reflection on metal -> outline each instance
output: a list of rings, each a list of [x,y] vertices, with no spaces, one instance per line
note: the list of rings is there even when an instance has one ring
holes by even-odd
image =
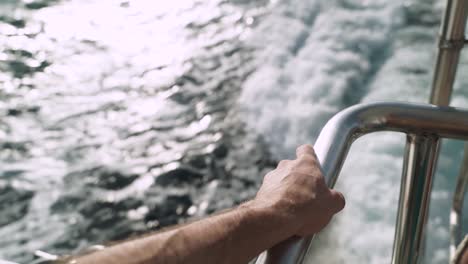
[[[304,238],[292,237],[268,250],[267,252],[262,254],[257,261],[256,264],[264,264],[262,263],[269,264],[298,263],[302,263],[306,255],[310,244],[312,240],[312,237]]]
[[[349,108],[335,115],[322,130],[314,147],[321,164],[328,186],[333,187],[336,181],[349,149],[353,141],[360,136],[377,131],[389,131],[402,132],[409,135],[411,144],[406,154],[415,156],[417,161],[425,163],[428,168],[419,173],[412,173],[411,170],[421,168],[424,164],[405,163],[409,174],[405,179],[405,185],[403,191],[413,186],[420,192],[430,189],[431,179],[422,179],[433,171],[434,163],[430,164],[436,152],[438,138],[451,138],[468,140],[468,111],[453,108],[428,105],[421,105],[402,103],[376,103],[372,104],[358,105]],[[291,264],[302,263],[308,247],[312,238],[292,238],[267,252],[267,257],[263,256],[257,260],[256,264]],[[404,202],[408,207],[416,209],[400,211],[406,215],[399,215],[400,222],[402,221],[421,225],[420,221],[425,221],[425,216],[427,212],[428,200],[426,195],[417,192]],[[399,240],[395,241],[395,248],[403,248],[408,245],[411,249],[422,243],[423,229],[415,226],[397,234]],[[409,237],[410,233],[417,234],[415,238]],[[427,152],[417,152],[424,148]]]
[[[423,255],[424,243],[424,236],[428,212],[432,181],[436,165],[439,145],[439,137],[434,135],[419,135],[409,134],[407,139],[401,184],[400,195],[395,233],[392,264],[412,264],[419,263]]]
[[[460,174],[458,178],[453,200],[450,217],[450,230],[451,234],[450,249],[450,257],[452,261],[455,256],[457,246],[461,243],[462,239],[463,225],[462,221],[463,217],[462,212],[463,206],[466,190],[468,183],[468,145],[465,144],[465,153],[463,161],[462,161]]]
[[[35,256],[39,258],[43,261],[50,261],[57,260],[59,257],[56,255],[48,253],[44,251],[38,250],[36,250],[34,254]]]
[[[436,105],[445,106],[449,105],[451,95],[461,49],[465,42],[465,27],[467,15],[468,1],[464,0],[449,0],[442,20],[439,39],[439,50],[434,73],[430,103]]]
[[[468,43],[465,37],[465,31],[468,8],[468,1],[464,0],[448,0],[446,8],[441,25],[439,40],[439,48],[433,80],[430,102],[432,104],[443,106],[449,105],[456,74],[461,48]],[[461,240],[462,230],[461,222],[463,201],[468,179],[467,165],[468,159],[468,143],[465,143],[465,148],[463,162],[454,196],[450,217],[450,229],[451,233],[450,250],[451,260],[455,254],[455,250]]]

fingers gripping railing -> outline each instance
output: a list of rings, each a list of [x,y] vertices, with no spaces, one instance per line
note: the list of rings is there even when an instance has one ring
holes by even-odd
[[[394,259],[396,258],[395,254],[409,261],[408,263],[415,263],[421,254],[421,244],[424,237],[425,223],[429,202],[425,190],[431,187],[431,180],[435,165],[435,160],[432,156],[437,152],[438,138],[451,138],[468,140],[468,110],[428,105],[420,105],[404,103],[373,103],[353,106],[335,115],[326,125],[321,132],[314,147],[321,164],[328,186],[333,187],[352,143],[356,138],[369,133],[380,131],[392,131],[406,133],[410,139],[405,154],[413,156],[410,163],[406,161],[401,193],[406,192],[412,193],[398,205],[405,210],[399,211],[398,221],[404,228],[395,234]],[[256,264],[293,264],[302,263],[309,247],[312,237],[306,238],[300,238],[294,237],[271,249],[258,258]]]

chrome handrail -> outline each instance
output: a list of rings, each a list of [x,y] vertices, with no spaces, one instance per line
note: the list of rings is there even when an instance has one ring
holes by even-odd
[[[440,28],[439,43],[439,48],[433,78],[430,100],[431,104],[446,106],[450,104],[450,100],[457,71],[461,49],[468,44],[465,35],[465,31],[468,9],[468,0],[448,0],[447,4]],[[452,206],[450,214],[450,232],[451,236],[450,243],[450,259],[453,260],[455,256],[456,248],[461,241],[462,233],[462,208],[468,183],[468,148],[468,143],[465,143],[463,162],[459,174],[455,191],[453,197]]]
[[[444,15],[443,16],[440,29],[438,51],[433,77],[431,94],[430,99],[431,104],[443,106],[448,106],[449,104],[453,86],[456,75],[461,48],[465,45],[465,28],[467,16],[468,4],[468,0],[448,0]]]
[[[416,147],[427,142],[431,143],[439,138],[448,138],[468,140],[468,110],[446,107],[441,107],[430,105],[422,105],[406,103],[373,103],[353,106],[342,111],[333,117],[322,130],[314,146],[318,158],[321,164],[328,186],[332,188],[336,181],[350,147],[354,140],[363,135],[379,131],[388,131],[403,132],[414,138],[419,137],[428,139],[421,142],[414,142]],[[270,250],[257,260],[256,264],[291,264],[302,263],[309,247],[312,237],[304,238],[295,237],[288,240]],[[428,200],[424,200],[420,203],[409,205],[415,209],[405,216],[412,222],[422,226],[414,230],[424,231],[424,225],[419,221],[425,217]],[[421,234],[413,239],[421,242],[424,236]],[[397,247],[406,242],[397,239],[395,243]],[[425,164],[425,166],[433,168],[435,164]],[[412,252],[412,254],[419,255],[420,252]],[[403,239],[409,238],[399,236]],[[429,158],[427,162],[433,160]]]

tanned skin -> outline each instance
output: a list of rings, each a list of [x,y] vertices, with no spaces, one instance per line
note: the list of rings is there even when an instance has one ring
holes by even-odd
[[[263,251],[293,236],[308,236],[316,233],[323,229],[330,221],[333,216],[344,208],[345,202],[342,194],[327,187],[316,156],[311,145],[303,145],[296,150],[296,160],[282,160],[275,169],[265,176],[261,187],[254,199],[226,212],[164,232],[152,234],[141,238],[121,243],[94,253],[77,258],[75,263],[84,264],[112,264],[116,263],[125,264],[180,264],[184,263],[199,264],[217,264],[221,263],[232,264],[246,263]]]

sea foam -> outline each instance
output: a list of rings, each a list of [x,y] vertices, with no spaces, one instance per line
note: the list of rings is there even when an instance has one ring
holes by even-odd
[[[297,1],[291,0],[272,3],[271,12],[254,31],[249,41],[260,50],[257,57],[259,67],[246,81],[240,99],[245,119],[252,132],[263,136],[269,144],[272,152],[279,159],[292,157],[295,147],[301,144],[314,142],[320,130],[333,114],[353,104],[380,101],[394,101],[427,102],[434,58],[436,33],[443,6],[422,1],[367,2],[363,1],[331,1],[327,3],[316,1]],[[310,263],[390,263],[403,158],[405,136],[393,133],[379,133],[359,139],[353,146],[337,185],[347,198],[347,208],[335,219],[333,224],[318,237],[312,248]],[[448,258],[448,210],[461,152],[461,143],[447,142],[443,147],[432,199],[431,213],[428,228],[428,239],[426,263],[446,263]],[[456,95],[454,102],[464,102],[464,95]]]

